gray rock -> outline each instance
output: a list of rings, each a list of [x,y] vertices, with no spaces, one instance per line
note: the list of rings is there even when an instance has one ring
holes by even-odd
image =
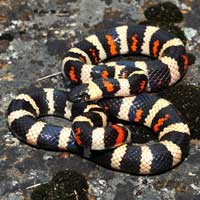
[[[108,0],[95,1],[79,0],[58,0],[54,1],[46,0],[37,1],[31,0],[11,0],[13,1],[2,0],[0,3],[0,37],[4,34],[12,35],[12,40],[6,39],[0,41],[0,151],[0,199],[18,200],[30,197],[31,190],[26,188],[39,184],[48,182],[55,173],[61,170],[68,169],[76,170],[86,176],[90,185],[92,194],[99,200],[118,200],[122,199],[126,200],[141,199],[145,200],[174,199],[199,199],[200,172],[199,145],[191,145],[191,149],[190,154],[186,160],[173,170],[157,176],[136,176],[118,172],[112,171],[96,165],[75,155],[70,155],[60,152],[47,152],[43,150],[36,149],[16,141],[8,129],[6,122],[6,110],[9,103],[19,92],[26,90],[30,90],[34,87],[49,87],[60,88],[64,85],[61,76],[56,77],[37,82],[37,79],[47,75],[61,70],[61,61],[67,49],[87,35],[93,32],[101,30],[115,25],[139,22],[144,20],[143,10],[148,7],[150,3],[160,3],[160,0],[148,1]],[[199,86],[200,85],[199,76],[200,71],[199,50],[200,45],[199,34],[199,11],[200,7],[198,1],[192,0],[177,0],[173,1],[181,8],[186,8],[181,4],[183,3],[192,9],[184,15],[184,22],[178,25],[184,29],[189,27],[197,31],[193,37],[195,31],[188,33],[188,47],[193,54],[197,57],[196,63],[189,67],[189,71],[183,82]],[[56,124],[66,124],[64,120],[47,119]]]

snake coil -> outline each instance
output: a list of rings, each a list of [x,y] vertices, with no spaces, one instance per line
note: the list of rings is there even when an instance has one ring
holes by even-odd
[[[41,148],[55,150],[65,150],[85,157],[84,150],[89,150],[90,154],[88,159],[106,167],[134,174],[156,174],[169,170],[182,161],[187,155],[189,150],[190,132],[188,127],[181,115],[171,103],[166,100],[148,93],[151,92],[156,92],[175,83],[183,77],[187,70],[188,61],[182,41],[173,35],[153,26],[134,25],[126,26],[128,25],[120,26],[89,36],[67,51],[65,58],[63,59],[62,70],[67,82],[76,87],[69,93],[64,91],[48,88],[41,89],[25,94],[18,95],[10,104],[8,110],[8,125],[11,131],[22,141],[34,146]],[[152,129],[154,133],[158,136],[158,142],[144,144],[140,145],[131,143],[132,137],[130,130],[122,124],[114,124],[110,125],[107,118],[107,114],[111,115],[123,120],[139,123]],[[54,115],[68,119],[72,121],[72,128],[55,126],[41,121],[38,118],[46,115]],[[103,61],[124,54],[134,55],[139,54],[150,56],[152,59],[148,61],[127,61],[105,62]]]

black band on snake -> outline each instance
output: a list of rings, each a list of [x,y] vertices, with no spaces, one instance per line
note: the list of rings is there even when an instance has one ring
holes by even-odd
[[[172,168],[182,161],[187,155],[189,150],[190,132],[181,115],[171,103],[166,100],[145,92],[156,92],[175,83],[183,77],[187,70],[188,61],[182,41],[171,34],[163,31],[157,27],[137,25],[129,26],[125,25],[110,29],[105,31],[88,37],[77,44],[67,52],[62,64],[63,74],[68,82],[75,86],[70,93],[49,88],[38,90],[28,94],[20,94],[12,101],[8,109],[8,125],[12,132],[22,141],[34,146],[41,148],[55,150],[65,150],[85,157],[83,150],[86,149],[90,151],[88,159],[106,167],[133,174],[155,174],[164,172]],[[140,145],[131,143],[132,137],[130,130],[122,124],[108,124],[107,116],[108,114],[123,120],[134,122],[151,128],[158,137],[159,142],[149,143]],[[66,118],[72,121],[72,128],[53,126],[39,120],[38,118],[46,115],[53,115]],[[103,61],[124,54],[134,55],[141,54],[150,56],[153,59],[149,61],[121,61],[104,63]]]

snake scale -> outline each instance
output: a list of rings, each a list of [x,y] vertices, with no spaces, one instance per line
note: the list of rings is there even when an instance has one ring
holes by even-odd
[[[181,40],[170,33],[164,31],[157,27],[141,25],[123,25],[100,32],[87,37],[68,50],[62,64],[62,71],[65,78],[73,87],[71,92],[62,91],[50,88],[38,89],[29,93],[20,94],[13,100],[9,106],[7,114],[8,118],[8,125],[13,134],[15,135],[22,141],[36,147],[53,150],[64,150],[84,157],[105,167],[133,174],[157,174],[169,170],[181,162],[188,155],[190,139],[190,132],[188,126],[182,116],[172,104],[168,101],[149,93],[155,92],[172,85],[182,78],[186,72],[188,67],[188,60],[184,46]],[[154,133],[158,136],[158,142],[142,144],[132,144],[132,135],[130,130],[122,124],[112,124],[108,123],[108,116],[113,116],[123,120],[141,124],[152,129]],[[48,115],[53,115],[65,118],[72,121],[72,127],[61,127],[48,124],[40,120],[39,117]],[[141,54],[149,56],[153,59],[146,61],[119,61],[105,62],[105,60],[124,54],[135,55]],[[87,155],[83,152],[90,152]]]

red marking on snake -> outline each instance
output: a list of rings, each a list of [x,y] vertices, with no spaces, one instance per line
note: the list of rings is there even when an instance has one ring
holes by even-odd
[[[131,49],[134,53],[137,49],[137,45],[138,41],[137,36],[139,35],[135,34],[131,37],[132,41]]]
[[[75,73],[75,68],[73,66],[70,68],[69,75],[71,80],[75,82],[78,82],[78,80]]]
[[[154,57],[157,57],[158,49],[158,48],[160,44],[159,40],[155,40],[157,41],[154,41],[153,46],[153,53]]]
[[[79,146],[82,142],[80,138],[81,130],[80,127],[79,129],[78,127],[75,131],[75,139]]]
[[[111,35],[107,35],[105,36],[107,40],[107,43],[110,47],[110,52],[112,56],[114,56],[118,54],[117,49],[117,48],[116,44]]]
[[[139,122],[140,121],[142,117],[143,111],[142,109],[138,109],[136,112],[134,120],[135,122]]]
[[[188,57],[187,55],[182,55],[182,56],[184,63],[184,72],[186,72],[187,71],[189,62]]]
[[[155,124],[153,128],[154,130],[154,132],[158,132],[160,127],[161,126],[165,123],[164,122],[168,120],[170,116],[168,114],[164,114],[166,115],[162,118],[158,119],[157,123]]]
[[[158,86],[162,86],[163,83],[161,78],[159,77],[158,76],[157,81]]]
[[[145,89],[146,85],[146,80],[145,82],[144,80],[140,82],[140,87],[139,92],[143,91]]]
[[[84,57],[80,56],[79,57],[80,61],[84,63],[86,63],[86,59]]]
[[[105,87],[107,92],[112,92],[114,89],[114,85],[110,82],[106,80],[103,80],[103,83]]]
[[[101,76],[103,79],[108,78],[109,73],[107,72],[109,71],[103,70],[101,74]]]
[[[99,60],[98,59],[95,49],[89,48],[89,50],[92,55],[94,59],[95,64],[97,64]]]
[[[121,142],[123,142],[125,137],[125,133],[122,127],[117,125],[112,125],[112,129],[113,128],[117,131],[118,135],[116,141],[115,146],[117,146],[121,144],[123,143]]]
[[[109,110],[109,107],[108,106],[104,106],[104,110],[107,111]]]

